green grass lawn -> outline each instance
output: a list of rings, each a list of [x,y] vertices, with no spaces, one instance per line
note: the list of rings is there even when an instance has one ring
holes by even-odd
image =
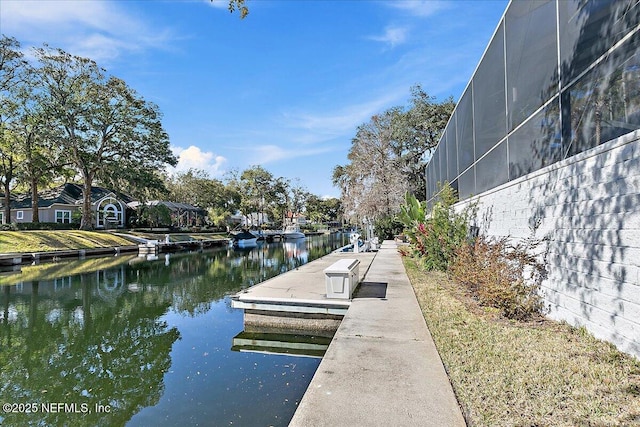
[[[61,250],[86,249],[94,248],[135,245],[136,243],[122,237],[114,235],[110,233],[89,231],[67,230],[63,231],[0,231],[0,254],[5,253],[25,253]]]
[[[87,249],[93,248],[137,245],[137,242],[106,232],[70,230],[62,231],[0,231],[0,254],[7,253],[23,253],[42,252],[60,250]],[[179,242],[197,240],[209,240],[227,238],[227,233],[171,233],[170,242]],[[149,239],[164,241],[165,233],[150,233],[132,232],[128,234]]]
[[[196,233],[170,233],[170,242],[180,242],[198,240],[210,240],[223,239],[228,237],[228,233],[217,232],[215,233],[200,232]],[[154,240],[164,241],[166,233],[142,232],[136,231],[132,231],[127,234]]]
[[[640,426],[640,361],[622,353],[610,344],[595,339],[583,329],[544,319],[524,323],[505,320],[494,311],[481,308],[444,274],[422,271],[411,258],[404,258],[406,270],[413,285],[427,323],[469,424],[477,426]]]

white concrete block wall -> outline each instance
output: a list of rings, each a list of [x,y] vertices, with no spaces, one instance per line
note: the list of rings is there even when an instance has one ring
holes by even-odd
[[[522,239],[532,235],[531,225],[540,222],[534,236],[539,238],[546,237],[548,276],[542,288],[549,317],[587,328],[595,337],[612,342],[623,351],[640,358],[640,132],[636,131],[588,151],[525,176],[457,204],[459,211],[474,201],[478,201],[478,211],[474,221],[484,235]]]

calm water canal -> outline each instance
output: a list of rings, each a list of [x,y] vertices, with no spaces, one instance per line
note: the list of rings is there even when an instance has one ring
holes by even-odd
[[[311,237],[297,242],[265,244],[249,251],[240,252],[225,248],[198,253],[161,255],[156,260],[127,256],[82,260],[23,267],[20,274],[1,275],[0,346],[0,423],[4,426],[116,426],[120,425],[135,426],[263,426],[288,424],[320,361],[315,358],[232,351],[233,338],[243,330],[242,311],[230,308],[229,295],[322,256],[346,243],[341,235]]]

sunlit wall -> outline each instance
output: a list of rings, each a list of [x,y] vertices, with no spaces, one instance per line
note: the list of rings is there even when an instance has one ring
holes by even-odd
[[[448,181],[458,190],[461,200],[483,192],[640,128],[640,6],[636,0],[515,0],[510,3],[471,80],[466,88],[426,169],[427,200],[433,201],[442,182]]]

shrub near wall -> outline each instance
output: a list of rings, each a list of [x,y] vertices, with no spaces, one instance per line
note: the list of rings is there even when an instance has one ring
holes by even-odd
[[[453,279],[458,283],[465,285],[478,300],[481,305],[497,308],[506,317],[512,319],[525,320],[542,312],[543,302],[539,293],[540,289],[540,283],[545,274],[545,267],[532,253],[532,247],[538,242],[530,241],[521,245],[514,246],[509,244],[506,238],[495,240],[490,239],[484,236],[480,236],[473,242],[467,242],[458,248],[455,259],[449,270]]]
[[[453,204],[457,201],[457,194],[446,182],[440,193],[440,199],[434,206],[427,220],[426,216],[425,205],[419,201],[414,196],[407,193],[405,197],[405,204],[401,208],[399,219],[405,226],[405,232],[414,251],[414,255],[422,259],[425,267],[429,270],[446,271],[455,258],[457,249],[465,242],[468,232],[467,221],[472,208],[467,209],[461,213],[456,213],[453,208]]]
[[[542,312],[543,306],[539,291],[539,285],[545,273],[545,266],[531,253],[539,243],[533,239],[526,239],[522,245],[509,245],[507,239],[492,240],[483,236],[471,237],[469,233],[468,221],[475,209],[473,205],[468,207],[461,213],[454,212],[453,205],[457,200],[456,192],[446,182],[440,193],[440,199],[434,206],[427,219],[425,213],[425,206],[410,195],[405,196],[406,203],[401,209],[400,218],[406,227],[405,232],[409,238],[413,254],[427,270],[447,271],[459,285],[465,286],[468,290],[481,305],[497,308],[506,318],[524,320]]]
[[[0,231],[19,231],[26,230],[24,231],[33,230],[78,230],[78,224],[63,223],[47,222],[39,222],[37,223],[16,223],[0,225]]]
[[[403,230],[403,225],[401,221],[395,216],[388,216],[381,218],[377,219],[374,224],[375,236],[382,240],[390,240],[394,238],[394,236],[401,234]]]

